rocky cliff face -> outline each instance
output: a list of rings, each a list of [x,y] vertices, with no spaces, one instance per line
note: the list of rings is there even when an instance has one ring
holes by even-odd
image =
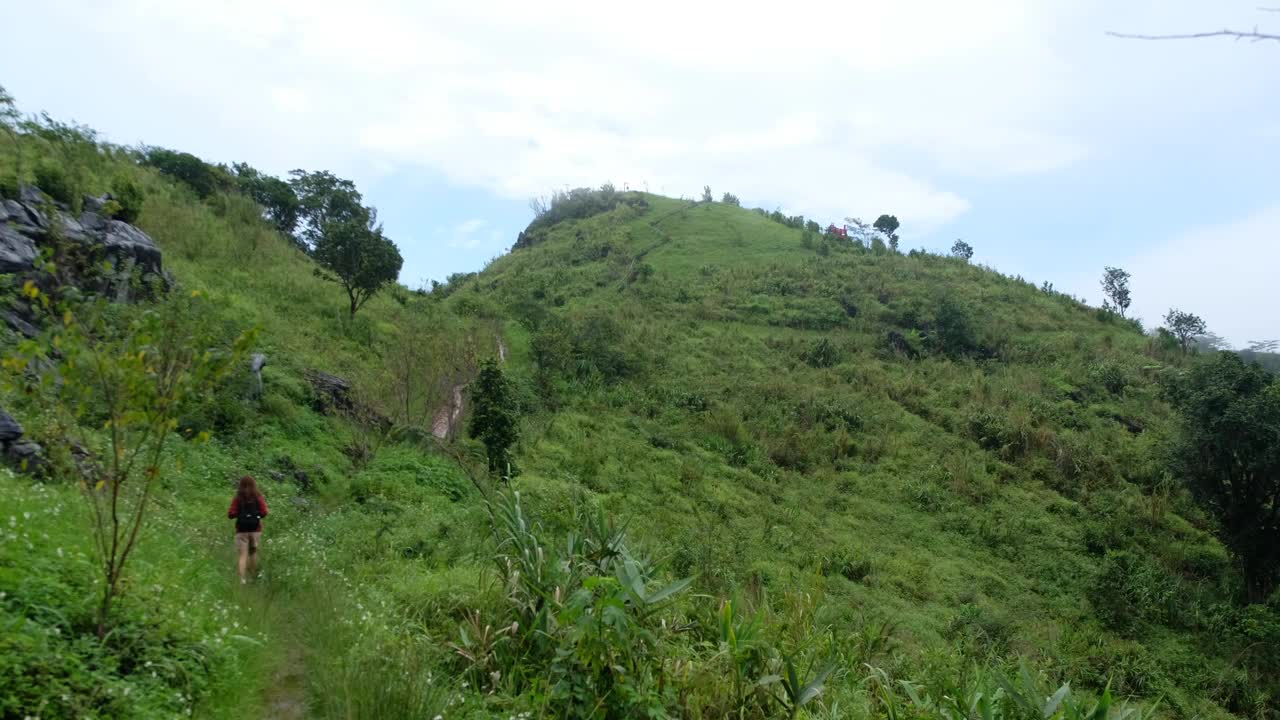
[[[127,300],[139,280],[163,279],[162,255],[159,249],[149,236],[134,226],[107,216],[103,211],[111,196],[85,198],[83,212],[76,218],[65,205],[51,201],[36,187],[24,186],[17,200],[0,200],[0,274],[14,275],[19,283],[31,280],[47,291],[57,291],[60,285],[73,285],[84,291],[105,294],[117,300]],[[0,317],[12,330],[27,336],[35,335],[36,330],[31,313],[16,309],[0,311]],[[41,252],[46,250],[60,264],[51,275],[42,267]]]

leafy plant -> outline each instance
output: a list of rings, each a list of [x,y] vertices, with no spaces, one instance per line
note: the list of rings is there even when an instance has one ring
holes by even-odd
[[[78,457],[69,446],[59,447],[53,471],[63,479],[79,482],[92,513],[92,534],[99,557],[102,583],[96,630],[100,638],[107,634],[113,603],[144,522],[153,486],[164,471],[162,460],[184,405],[197,400],[245,354],[253,339],[252,333],[241,335],[225,348],[218,348],[202,321],[197,296],[175,297],[155,307],[142,309],[121,328],[114,324],[115,315],[102,300],[64,311],[43,337],[25,341],[4,362],[14,382],[26,392],[44,398],[54,412],[60,437],[67,438],[87,421],[101,425],[103,436],[88,437],[92,453]],[[37,300],[43,296],[28,282],[27,295]]]
[[[133,180],[126,177],[119,177],[113,185],[112,190],[112,198],[116,204],[115,212],[111,215],[116,219],[128,223],[135,223],[140,215],[144,200],[144,196],[142,190]]]

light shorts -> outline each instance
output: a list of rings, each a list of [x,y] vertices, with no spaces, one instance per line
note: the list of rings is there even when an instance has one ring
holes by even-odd
[[[237,532],[235,535],[236,545],[238,550],[242,547],[247,547],[249,553],[256,553],[260,544],[261,531],[244,533]]]

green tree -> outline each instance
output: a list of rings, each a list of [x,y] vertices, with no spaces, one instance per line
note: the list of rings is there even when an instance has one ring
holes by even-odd
[[[1131,303],[1131,295],[1129,285],[1131,274],[1122,269],[1108,266],[1104,269],[1104,273],[1101,283],[1104,294],[1107,299],[1104,303],[1104,309],[1114,309],[1124,318]]]
[[[887,236],[893,236],[901,225],[895,215],[881,214],[873,224],[873,228],[882,232]]]
[[[221,188],[222,180],[213,168],[198,157],[188,153],[153,147],[145,149],[143,164],[156,168],[160,173],[178,180],[190,187],[201,198],[207,198]]]
[[[1171,392],[1174,405],[1182,412],[1182,433],[1175,453],[1176,465],[1193,493],[1218,519],[1220,537],[1236,558],[1244,579],[1248,602],[1263,602],[1280,583],[1280,381],[1256,364],[1246,364],[1233,352],[1219,352],[1213,361],[1197,365]]]
[[[714,202],[714,198],[711,190],[710,185],[704,186],[704,187],[701,199],[702,202],[708,202],[706,203]]]
[[[371,227],[357,218],[328,224],[316,238],[313,250],[313,258],[332,275],[321,272],[321,276],[341,284],[348,295],[350,316],[353,317],[360,308],[383,287],[397,279],[403,262],[400,252],[394,243],[383,235],[380,227]]]
[[[377,219],[372,210],[362,205],[362,197],[352,181],[339,178],[326,171],[310,172],[295,170],[290,173],[292,178],[289,182],[299,202],[297,221],[301,223],[300,242],[306,248],[314,248],[329,226],[351,224],[372,227]]]
[[[1168,332],[1177,339],[1183,354],[1188,353],[1193,340],[1207,331],[1207,326],[1204,320],[1195,314],[1181,311],[1172,307],[1165,316],[1164,321]]]
[[[217,342],[206,321],[208,315],[194,292],[136,312],[122,327],[117,311],[104,301],[91,302],[49,319],[45,335],[23,342],[3,363],[13,385],[38,401],[53,416],[55,438],[81,437],[92,461],[74,458],[69,442],[50,449],[52,471],[58,479],[80,484],[91,511],[89,515],[102,578],[97,634],[104,638],[127,563],[140,538],[153,486],[165,471],[162,459],[185,407],[200,400],[243,357],[253,341],[253,333],[243,334],[227,345]],[[48,299],[28,281],[23,291],[33,302],[48,309]],[[84,428],[91,424],[102,432],[89,432]]]
[[[727,205],[731,205],[736,207],[740,207],[740,201],[738,197],[726,191],[723,195],[721,202]]]
[[[264,174],[245,163],[237,163],[232,165],[241,192],[247,195],[262,207],[266,218],[283,234],[292,236],[299,220],[301,205],[297,194],[289,183],[273,176]]]
[[[974,252],[973,247],[961,239],[957,239],[951,249],[951,254],[955,257],[965,260],[966,262],[970,260]]]
[[[516,474],[508,449],[518,440],[517,411],[513,388],[494,359],[483,361],[471,392],[472,413],[467,431],[471,437],[480,440],[485,446],[490,471],[496,473]]]

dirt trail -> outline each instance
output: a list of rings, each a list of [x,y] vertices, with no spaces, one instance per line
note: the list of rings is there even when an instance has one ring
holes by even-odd
[[[306,706],[304,664],[302,652],[297,646],[290,646],[282,662],[275,672],[265,698],[267,717],[277,720],[302,720],[307,717]]]

